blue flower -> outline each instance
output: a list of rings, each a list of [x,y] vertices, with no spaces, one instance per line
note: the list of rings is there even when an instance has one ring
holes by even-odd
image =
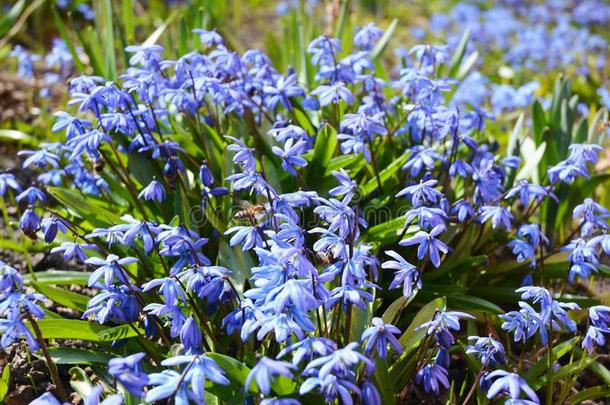
[[[199,326],[193,317],[188,317],[182,326],[180,333],[180,340],[187,354],[199,353],[201,349],[202,339],[202,335]]]
[[[41,219],[32,208],[27,208],[29,209],[25,210],[19,222],[20,227],[23,232],[30,238],[35,239],[36,237],[36,232],[40,229],[41,223]]]
[[[509,398],[514,400],[519,399],[522,393],[526,395],[530,400],[537,404],[539,403],[539,399],[533,390],[528,385],[525,380],[515,373],[510,373],[503,370],[495,370],[488,375],[486,379],[496,379],[491,385],[487,393],[487,398],[490,399],[494,398],[503,393],[508,394]]]
[[[346,84],[342,82],[338,82],[332,85],[321,85],[316,88],[311,94],[319,97],[320,103],[322,107],[326,106],[330,104],[337,104],[341,100],[345,101],[349,105],[353,104],[355,99],[351,92],[345,85]]]
[[[328,36],[323,35],[313,40],[308,46],[308,53],[312,54],[312,62],[314,65],[323,64],[336,64],[336,54],[342,51],[339,39],[326,37]]]
[[[37,341],[34,337],[32,333],[24,323],[16,316],[5,319],[0,319],[0,331],[2,334],[0,341],[0,345],[5,349],[20,338],[24,338],[31,352],[38,350],[39,346]]]
[[[475,213],[474,210],[469,202],[463,199],[460,199],[454,203],[451,207],[450,211],[451,215],[456,215],[459,222],[463,222],[470,218],[474,217]]]
[[[331,375],[340,376],[348,376],[355,368],[360,363],[364,363],[367,369],[374,369],[375,366],[373,361],[357,351],[358,343],[352,342],[342,348],[337,350],[330,354],[313,360],[304,368],[303,375],[308,375],[317,374],[317,378],[324,379]]]
[[[413,265],[408,262],[396,252],[388,249],[385,253],[395,259],[382,263],[381,267],[384,269],[391,269],[396,270],[394,278],[390,285],[390,289],[397,288],[402,285],[403,292],[403,296],[408,299],[413,294],[414,290],[419,290],[422,286],[422,281],[419,275],[418,269]]]
[[[87,309],[82,316],[83,320],[91,315],[95,315],[95,319],[101,324],[105,324],[109,322],[117,323],[121,324],[135,321],[138,319],[140,307],[137,300],[128,286],[111,286],[91,299],[87,305]]]
[[[381,318],[375,317],[371,320],[372,326],[366,329],[363,333],[361,338],[362,342],[366,341],[365,350],[365,354],[370,357],[375,349],[381,358],[384,359],[387,357],[387,347],[389,343],[399,355],[402,353],[402,349],[401,345],[394,335],[398,335],[402,332],[397,328],[390,324],[385,324]]]
[[[491,219],[492,224],[492,228],[495,229],[501,225],[507,230],[511,230],[511,222],[514,218],[511,212],[506,208],[499,206],[491,206],[487,205],[481,207],[479,211],[480,221],[482,223],[484,223]]]
[[[440,265],[440,253],[446,253],[450,250],[448,246],[436,237],[443,233],[446,229],[444,225],[437,225],[428,233],[424,231],[418,231],[416,234],[409,238],[398,242],[402,246],[411,246],[417,244],[419,244],[417,252],[417,257],[421,260],[427,255],[429,255],[431,261],[434,266],[438,268]]]
[[[148,384],[149,379],[142,369],[141,360],[145,357],[145,353],[138,353],[122,358],[114,358],[109,360],[108,365],[108,373],[124,386],[127,391],[134,395],[139,397],[143,395],[143,387]]]
[[[328,355],[337,349],[337,346],[335,342],[329,339],[321,337],[307,337],[289,345],[280,351],[276,358],[282,358],[289,353],[292,353],[292,365],[297,366],[304,361],[310,361],[315,357]]]
[[[15,176],[10,173],[0,173],[0,197],[4,196],[9,188],[11,188],[19,193],[21,191],[21,187],[16,180]]]
[[[27,201],[27,205],[34,205],[38,199],[43,204],[46,200],[46,196],[42,191],[35,187],[31,186],[15,197],[18,202]]]
[[[68,229],[64,220],[58,218],[53,216],[53,217],[44,218],[41,222],[41,228],[43,232],[45,242],[50,243],[54,241],[58,231],[66,235]]]
[[[273,153],[281,157],[282,159],[282,168],[287,171],[293,176],[298,176],[295,167],[305,167],[309,163],[299,155],[305,153],[307,145],[305,141],[297,141],[295,144],[293,139],[289,138],[284,145],[284,150],[274,145],[272,148]]]
[[[155,200],[161,203],[165,198],[166,194],[165,190],[161,184],[157,180],[153,178],[147,187],[146,187],[139,193],[138,198],[143,198],[147,201]]]
[[[336,197],[339,196],[344,195],[343,202],[348,205],[354,195],[358,192],[358,185],[355,181],[350,178],[348,173],[344,169],[340,169],[337,171],[331,171],[331,173],[339,182],[339,186],[333,188],[329,190],[329,194]]]
[[[353,41],[354,45],[364,50],[369,50],[373,49],[376,41],[380,39],[383,34],[383,30],[378,27],[373,23],[370,23],[366,25],[358,29],[358,30],[354,36]]]
[[[95,286],[103,275],[104,279],[104,286],[108,288],[113,284],[115,277],[122,283],[127,285],[131,284],[128,275],[122,266],[137,262],[135,258],[131,257],[121,258],[113,254],[109,254],[106,259],[94,257],[85,260],[86,264],[94,265],[99,267],[89,276],[88,286]]]
[[[202,43],[208,46],[213,46],[224,45],[224,41],[221,35],[215,30],[193,29],[192,32],[198,34]]]
[[[480,360],[483,365],[487,365],[493,367],[500,365],[504,365],[506,363],[504,346],[501,343],[491,337],[469,336],[467,340],[475,342],[467,347],[466,353],[473,355]]]
[[[423,384],[426,393],[432,393],[437,396],[439,395],[440,387],[449,388],[448,372],[445,368],[437,364],[427,364],[418,371],[416,375],[416,383]]]
[[[396,197],[400,197],[406,195],[410,197],[413,207],[419,207],[427,203],[437,203],[438,200],[443,197],[443,194],[439,191],[433,188],[437,183],[439,181],[433,179],[425,181],[421,180],[419,184],[417,184],[403,188],[400,192],[396,194]]]
[[[96,384],[92,389],[90,393],[87,397],[83,398],[83,405],[123,405],[123,397],[119,394],[108,395],[102,402],[100,399],[102,394],[103,386],[100,384]]]
[[[266,97],[265,101],[270,109],[275,109],[279,103],[287,110],[292,110],[292,105],[289,98],[294,97],[299,97],[304,96],[305,93],[301,87],[297,85],[297,81],[296,74],[293,74],[286,77],[280,76],[274,85],[265,85],[263,88],[263,92]]]
[[[97,246],[93,244],[84,243],[68,242],[64,242],[59,246],[51,249],[51,254],[58,253],[63,253],[63,257],[66,261],[70,260],[74,257],[77,257],[81,262],[85,262],[89,256],[82,249],[87,249],[96,250]]]
[[[311,377],[305,380],[301,385],[299,389],[299,394],[304,395],[316,387],[318,387],[318,392],[324,395],[325,400],[329,403],[334,402],[337,398],[341,398],[342,403],[346,405],[353,405],[352,393],[359,397],[362,395],[361,391],[354,383],[347,379],[338,377],[334,375],[330,374],[323,377],[317,376]]]
[[[172,370],[164,370],[160,373],[154,373],[149,375],[149,385],[154,387],[146,392],[145,402],[152,403],[162,399],[171,398],[174,394],[176,403],[186,405],[192,401],[196,403],[205,403],[205,388],[207,380],[220,385],[229,385],[230,381],[225,377],[225,373],[214,360],[204,355],[179,355],[162,361],[160,365],[167,366],[174,366],[186,364],[182,373]]]
[[[610,307],[599,305],[590,307],[588,311],[589,317],[591,323],[583,340],[582,347],[587,349],[589,353],[592,353],[595,345],[601,347],[605,345],[606,340],[604,335],[610,333]]]
[[[443,347],[449,349],[454,342],[454,338],[450,330],[458,331],[460,330],[460,326],[459,322],[461,318],[475,319],[472,315],[463,312],[455,311],[448,311],[438,310],[434,316],[433,319],[418,326],[415,330],[426,329],[426,334],[430,335],[434,334],[437,342]]]
[[[538,202],[542,200],[545,196],[550,196],[557,200],[555,196],[546,189],[546,188],[536,184],[532,184],[527,182],[527,180],[520,180],[514,187],[507,192],[505,199],[509,199],[518,194],[521,201],[526,208],[529,205],[530,197],[534,197]]]
[[[234,226],[226,231],[225,235],[235,233],[230,240],[230,245],[233,246],[237,245],[243,242],[242,250],[245,251],[252,249],[254,247],[261,247],[263,244],[262,234],[262,230],[257,226]]]
[[[610,217],[610,211],[601,205],[595,202],[590,198],[586,198],[583,203],[575,207],[573,211],[573,219],[578,219],[579,224],[581,227],[581,236],[586,236],[591,234],[596,229],[608,230],[608,225],[605,219]]]
[[[258,362],[251,370],[245,382],[245,392],[249,391],[252,382],[256,380],[256,385],[263,394],[268,395],[270,392],[272,379],[277,376],[283,376],[289,378],[293,378],[292,370],[295,368],[292,364],[286,362],[273,360],[267,357],[262,357]]]

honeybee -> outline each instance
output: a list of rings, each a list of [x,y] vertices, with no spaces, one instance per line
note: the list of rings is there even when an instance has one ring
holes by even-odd
[[[332,263],[332,259],[333,259],[332,255],[326,252],[317,252],[316,254],[316,258],[320,264],[324,265],[328,265]]]
[[[99,159],[95,161],[93,167],[95,172],[97,173],[102,172],[105,166],[105,162],[103,160]]]
[[[241,210],[236,212],[233,217],[236,220],[248,220],[252,221],[255,219],[261,219],[267,213],[267,209],[264,204],[260,204],[254,205],[246,201],[243,201],[239,203]]]

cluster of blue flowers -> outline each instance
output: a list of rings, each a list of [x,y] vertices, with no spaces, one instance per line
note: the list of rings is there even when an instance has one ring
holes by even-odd
[[[65,132],[65,142],[42,144],[39,150],[21,152],[24,167],[41,173],[27,189],[12,173],[0,173],[0,198],[12,192],[23,209],[19,223],[23,233],[34,240],[41,233],[54,252],[91,269],[87,285],[98,290],[81,317],[106,325],[142,324],[144,336],[168,349],[151,374],[143,371],[144,352],[109,361],[108,372],[128,393],[149,402],[174,399],[179,404],[206,402],[206,386],[236,384],[213,355],[220,334],[233,341],[237,351],[256,351],[248,360],[252,366],[240,390],[264,403],[298,403],[298,399],[282,397],[282,381],[297,380],[299,395],[318,394],[329,402],[381,404],[381,396],[374,378],[379,362],[399,358],[403,351],[402,330],[381,318],[369,316],[362,331],[352,327],[356,317],[374,313],[385,278],[378,269],[395,271],[388,288],[399,289],[407,303],[423,288],[423,273],[437,271],[452,253],[451,234],[462,231],[470,224],[503,234],[518,263],[528,261],[532,273],[525,283],[532,284],[539,262],[550,252],[551,244],[532,215],[544,202],[555,199],[556,188],[587,176],[601,149],[597,145],[573,144],[567,159],[548,169],[548,182],[538,185],[525,177],[506,187],[507,179],[520,165],[519,156],[498,157],[497,144],[478,137],[490,115],[483,103],[457,91],[450,104],[446,101],[459,82],[442,74],[451,58],[448,46],[420,45],[401,55],[401,69],[394,80],[378,77],[371,51],[384,32],[372,23],[356,32],[351,54],[346,55],[338,39],[323,35],[309,43],[308,52],[317,71],[310,89],[298,80],[297,72],[278,73],[265,53],[251,49],[241,55],[230,49],[216,31],[197,30],[204,52],[193,51],[176,60],[165,60],[160,45],[129,46],[130,66],[117,82],[105,82],[101,77],[83,76],[70,80],[71,105],[80,113],[58,112],[53,131]],[[361,204],[360,170],[331,169],[332,186],[318,189],[305,178],[324,126],[334,126],[341,155],[363,160],[371,169],[370,177],[380,191],[386,187],[376,163],[383,145],[398,151],[400,186],[389,196],[407,207],[393,250],[363,237],[368,227]],[[537,335],[545,346],[553,333],[578,331],[567,311],[578,309],[577,304],[560,302],[547,289],[528,285],[517,290],[520,310],[501,315],[503,329],[513,334],[515,341],[524,342]],[[426,349],[418,360],[415,382],[435,396],[451,385],[449,370],[461,321],[477,319],[469,313],[439,309],[415,330],[425,332]],[[609,211],[589,198],[573,210],[578,232],[560,248],[569,252],[569,282],[596,273],[601,255],[610,253],[610,241],[607,235]],[[507,398],[514,403],[538,403],[538,397],[521,377],[503,369],[508,367],[503,345],[493,337],[471,336],[466,353],[480,361],[484,372],[479,385],[489,398]],[[44,297],[23,291],[23,282],[16,270],[2,265],[0,307],[3,348],[23,336],[33,351],[39,346],[22,320],[24,311],[39,319],[45,314],[35,303]],[[132,210],[113,225],[83,231],[75,219],[49,205],[54,187],[68,185],[86,197],[112,202],[114,193],[129,201]],[[257,205],[237,214],[228,230],[219,226],[204,235],[201,227],[174,219],[168,213],[169,195],[193,194],[204,212],[242,196]],[[236,284],[230,262],[207,246],[226,240],[257,262],[248,268],[247,288]],[[581,346],[592,352],[610,332],[610,307],[596,306],[589,308],[589,327]],[[199,138],[213,129],[222,133],[213,141],[224,142],[236,169],[224,178],[218,176],[226,162],[212,162],[213,154],[192,154],[190,142],[209,148],[209,140]],[[133,159],[145,160],[153,175],[135,177],[125,164]],[[276,162],[296,186],[287,192],[280,186],[269,162]],[[501,104],[514,96],[506,92],[491,102],[496,114],[506,110]],[[534,85],[516,91],[525,99],[517,108],[531,104]],[[197,136],[185,141],[179,128],[190,125]],[[87,403],[99,403],[102,388],[96,388]],[[495,20],[489,11],[479,30]],[[310,127],[298,123],[297,112]],[[177,341],[179,349],[168,351]]]

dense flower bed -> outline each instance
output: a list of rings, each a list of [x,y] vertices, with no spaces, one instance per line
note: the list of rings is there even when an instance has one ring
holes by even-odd
[[[606,207],[594,201],[595,187],[606,177],[596,168],[606,133],[603,110],[573,94],[569,81],[559,77],[548,100],[536,101],[537,84],[487,86],[485,74],[474,70],[477,52],[469,48],[467,34],[450,46],[423,44],[398,53],[398,67],[387,67],[381,56],[391,35],[371,23],[358,29],[350,44],[323,34],[307,46],[305,70],[279,72],[263,51],[234,52],[217,31],[197,29],[202,47],[171,61],[159,45],[128,46],[129,66],[115,81],[84,75],[69,80],[70,108],[56,113],[53,131],[64,135],[60,142],[42,143],[39,149],[19,152],[25,169],[38,174],[30,185],[13,172],[0,173],[0,196],[19,208],[21,232],[51,253],[60,254],[80,271],[21,273],[4,263],[0,277],[2,348],[24,339],[31,350],[46,359],[56,390],[38,399],[42,403],[66,402],[68,393],[57,368],[66,353],[46,340],[71,338],[92,341],[103,356],[74,348],[72,364],[93,364],[97,382],[72,386],[89,404],[170,401],[181,404],[211,401],[277,403],[331,402],[376,404],[436,397],[451,402],[502,400],[514,404],[575,402],[608,395],[607,379],[596,386],[580,379],[588,369],[603,379],[608,370],[597,357],[610,330],[610,308],[582,294],[583,282],[609,273],[603,261],[610,250]],[[565,60],[544,59],[544,68],[523,49],[506,44],[506,62],[528,69],[551,69],[574,61],[602,44],[603,39],[586,35],[588,43]],[[523,110],[502,146],[486,128],[492,117]],[[77,310],[82,320],[63,318],[42,303],[49,302]],[[494,20],[489,11],[471,33],[479,40]],[[95,295],[62,289],[64,283],[93,288]],[[533,45],[517,27],[510,30],[524,47]],[[454,13],[473,19],[476,11],[465,6]],[[554,28],[569,43],[560,19]],[[13,55],[31,62],[20,48]],[[504,35],[494,31],[493,45]]]

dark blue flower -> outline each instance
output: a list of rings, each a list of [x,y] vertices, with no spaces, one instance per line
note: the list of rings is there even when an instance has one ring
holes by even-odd
[[[440,253],[446,253],[450,250],[448,246],[436,237],[443,233],[446,229],[444,225],[437,225],[428,233],[424,231],[419,231],[411,237],[399,242],[400,245],[405,246],[411,246],[419,243],[417,254],[418,259],[422,259],[427,255],[429,255],[431,261],[434,266],[438,268],[440,265]]]
[[[138,353],[122,358],[114,358],[109,360],[108,365],[108,373],[124,386],[127,391],[138,397],[142,397],[144,386],[148,384],[149,380],[147,375],[143,371],[141,361],[146,355],[143,353]]]
[[[370,357],[375,349],[381,358],[384,359],[387,357],[387,347],[389,343],[399,355],[402,353],[402,348],[398,340],[394,335],[400,335],[402,331],[390,324],[385,324],[381,318],[375,317],[371,320],[372,326],[366,329],[363,333],[361,338],[362,342],[366,341],[365,350],[365,354]]]
[[[426,393],[432,393],[437,396],[439,395],[440,387],[449,388],[448,372],[445,368],[437,364],[427,364],[418,371],[416,375],[416,383],[422,384]]]

